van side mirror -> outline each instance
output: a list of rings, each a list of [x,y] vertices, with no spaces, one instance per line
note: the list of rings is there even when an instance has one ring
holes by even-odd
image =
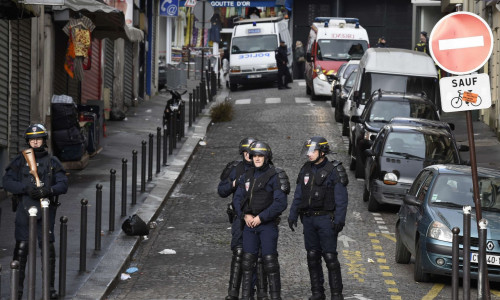
[[[406,194],[403,201],[406,204],[412,206],[420,206],[421,204],[421,203],[417,198],[416,196],[412,195]]]
[[[361,123],[361,119],[360,116],[351,116],[351,121],[355,123]]]
[[[306,53],[306,58],[307,62],[312,62],[312,58],[311,53]]]

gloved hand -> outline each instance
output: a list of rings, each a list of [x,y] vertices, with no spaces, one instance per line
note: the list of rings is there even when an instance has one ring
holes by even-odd
[[[297,227],[297,220],[289,219],[288,218],[288,223],[290,228],[293,232],[295,231],[294,226]]]
[[[31,186],[27,188],[27,192],[29,196],[33,199],[39,199],[41,198],[41,194],[40,189],[34,186]]]
[[[53,192],[51,188],[47,186],[44,186],[39,188],[41,196],[40,198],[44,198],[52,196]]]
[[[332,226],[333,230],[337,233],[340,233],[342,231],[345,224],[343,223],[336,223],[332,224]]]

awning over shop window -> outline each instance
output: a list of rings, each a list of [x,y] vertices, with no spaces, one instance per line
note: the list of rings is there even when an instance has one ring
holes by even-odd
[[[122,38],[130,40],[132,42],[138,42],[144,40],[144,35],[143,31],[125,24],[125,17],[122,11],[95,0],[65,0],[65,5],[59,6],[53,6],[53,11],[61,11],[69,9],[75,12],[79,12],[89,18],[95,25],[96,27],[91,36],[99,39],[108,38],[113,39]]]

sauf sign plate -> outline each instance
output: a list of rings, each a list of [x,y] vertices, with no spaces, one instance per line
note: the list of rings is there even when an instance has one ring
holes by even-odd
[[[441,78],[440,83],[441,105],[443,112],[452,112],[485,109],[491,107],[491,97],[489,76],[486,74],[476,74],[472,75],[466,75]]]

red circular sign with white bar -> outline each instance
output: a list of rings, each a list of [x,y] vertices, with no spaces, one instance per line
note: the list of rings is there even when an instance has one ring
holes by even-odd
[[[430,53],[435,62],[444,70],[450,73],[459,75],[471,73],[484,65],[491,55],[493,48],[493,37],[491,29],[488,25],[482,18],[475,14],[467,12],[455,12],[444,17],[434,26],[429,39],[429,47]]]

